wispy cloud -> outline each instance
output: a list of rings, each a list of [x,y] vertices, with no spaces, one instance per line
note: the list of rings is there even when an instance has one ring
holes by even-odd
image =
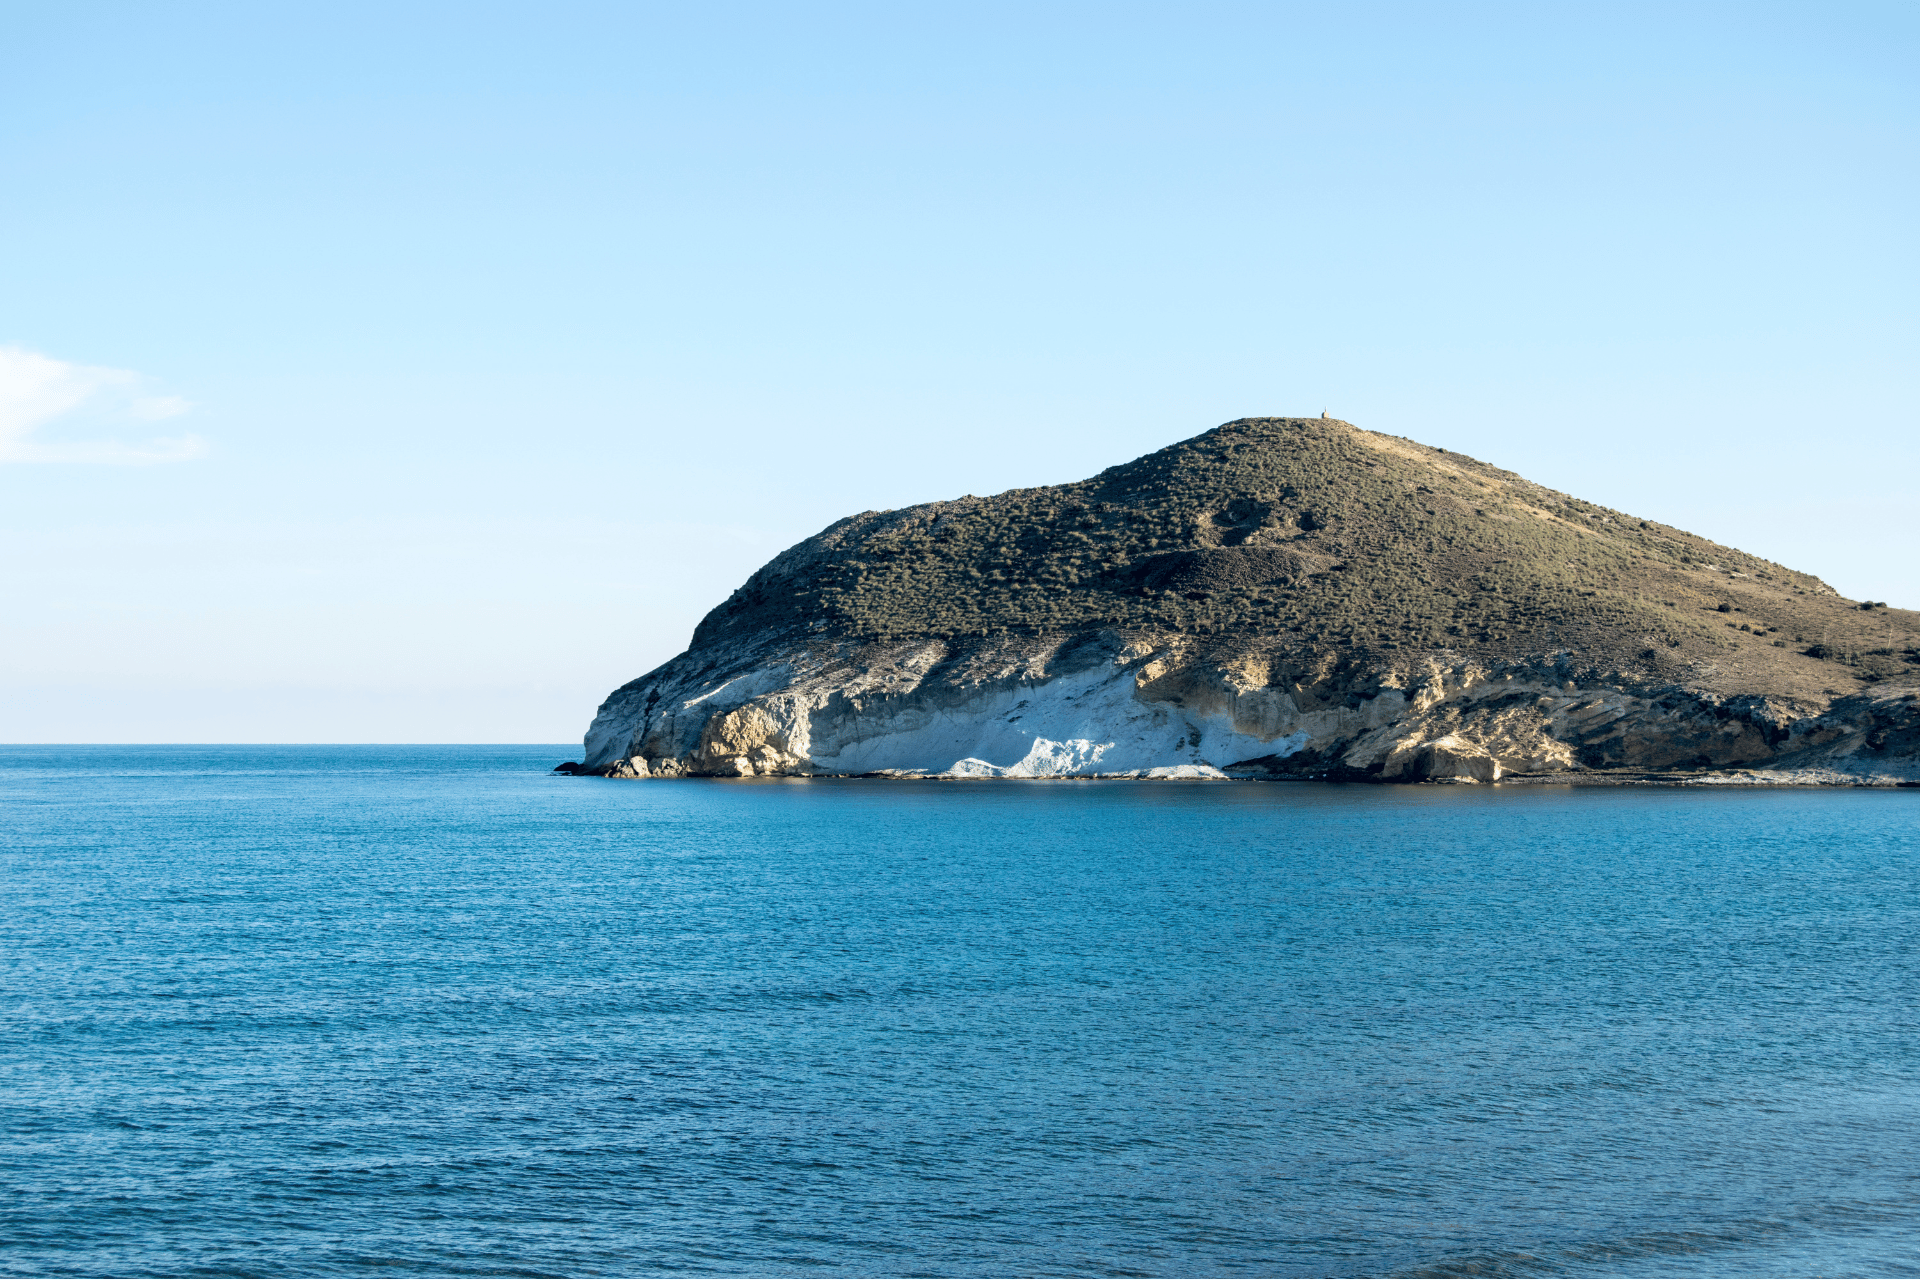
[[[181,397],[149,394],[144,377],[131,371],[71,363],[19,347],[0,347],[0,463],[83,463],[117,465],[140,465],[188,460],[206,453],[206,441],[192,434],[134,440],[119,439],[116,427],[167,420],[187,412],[192,405]]]

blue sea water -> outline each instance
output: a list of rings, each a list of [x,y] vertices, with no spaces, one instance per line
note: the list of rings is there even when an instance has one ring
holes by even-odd
[[[547,776],[565,747],[0,747],[5,1034],[0,1269],[15,1275],[1916,1275],[1920,1263],[1920,793],[1126,783],[620,782]]]

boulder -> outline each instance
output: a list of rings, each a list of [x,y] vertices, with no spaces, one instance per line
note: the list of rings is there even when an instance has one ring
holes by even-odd
[[[1409,774],[1414,778],[1438,781],[1496,782],[1502,775],[1501,765],[1485,747],[1455,735],[1449,735],[1423,745],[1412,762]]]

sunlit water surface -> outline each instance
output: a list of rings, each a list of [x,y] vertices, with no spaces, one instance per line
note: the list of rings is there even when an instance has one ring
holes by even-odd
[[[567,748],[13,748],[0,748],[5,1038],[0,1267],[13,1274],[1920,1275],[1920,792],[1501,789],[1149,783],[613,782],[545,776]]]

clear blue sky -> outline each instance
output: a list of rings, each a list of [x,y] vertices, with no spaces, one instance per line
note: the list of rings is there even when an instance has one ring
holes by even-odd
[[[0,738],[16,741],[563,741],[577,738],[604,693],[678,652],[698,618],[770,554],[851,511],[1079,478],[1240,415],[1320,413],[1473,454],[1587,498],[1674,523],[1822,576],[1849,595],[1920,607],[1915,193],[1920,10],[1909,4],[1173,5],[109,4],[0,4],[0,537],[4,538]]]

